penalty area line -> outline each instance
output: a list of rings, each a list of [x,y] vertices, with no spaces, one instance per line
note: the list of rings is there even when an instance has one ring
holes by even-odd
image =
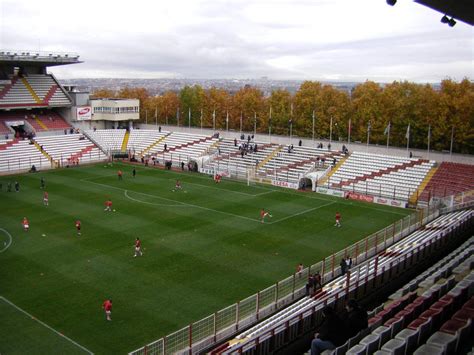
[[[56,330],[50,326],[43,322],[27,312],[10,301],[1,295],[0,297],[3,301],[11,306],[17,310],[43,326],[48,329],[52,331],[61,337],[70,342],[81,349],[89,354],[95,354],[83,346],[79,344],[70,338]]]
[[[304,214],[305,214],[318,209],[329,206],[336,203],[337,202],[332,202],[325,204],[311,208],[295,214],[285,217],[282,218],[276,221],[270,222],[265,224],[275,224],[288,219]]]
[[[6,244],[4,248],[0,250],[0,253],[2,253],[8,249],[12,243],[12,237],[10,233],[6,230],[2,228],[0,228],[0,231],[4,232],[7,236],[9,239],[8,243]]]
[[[91,181],[86,181],[86,182],[97,185],[107,187],[118,190],[131,192],[138,194],[171,202],[179,204],[186,206],[200,209],[214,212],[230,216],[237,218],[244,219],[249,221],[256,222],[260,223],[260,220],[238,215],[231,213],[217,210],[193,204],[191,204],[155,195],[145,193],[132,190],[128,190],[123,188],[117,187],[111,185],[103,184]],[[136,201],[142,203],[144,201]]]

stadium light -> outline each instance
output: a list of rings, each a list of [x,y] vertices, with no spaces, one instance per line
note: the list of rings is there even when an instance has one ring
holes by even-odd
[[[450,27],[454,27],[456,24],[456,20],[455,22],[454,18],[451,18],[448,23],[448,24]]]
[[[445,15],[441,18],[440,22],[445,24],[449,22],[449,18]]]
[[[397,0],[386,0],[386,3],[391,6],[394,6],[396,4]]]

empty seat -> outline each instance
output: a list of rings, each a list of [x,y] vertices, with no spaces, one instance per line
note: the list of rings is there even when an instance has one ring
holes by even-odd
[[[380,335],[376,334],[369,334],[360,341],[360,344],[366,346],[368,355],[372,354],[377,350],[379,349],[380,339]]]
[[[398,339],[395,338],[388,341],[382,348],[382,350],[388,351],[392,354],[397,355],[404,355],[405,353],[406,343],[404,340]]]
[[[363,355],[367,354],[367,349],[365,345],[362,344],[358,344],[348,350],[347,353],[349,355]]]
[[[443,349],[439,347],[429,344],[425,344],[420,347],[413,353],[416,355],[443,355],[444,353]]]
[[[450,354],[454,353],[456,347],[457,337],[458,336],[450,334],[443,332],[440,331],[436,332],[428,339],[427,344],[436,346],[442,349],[444,354]]]
[[[394,337],[398,339],[405,341],[406,347],[405,349],[406,353],[410,353],[416,348],[419,334],[417,330],[409,329],[410,328],[406,328],[402,330]]]

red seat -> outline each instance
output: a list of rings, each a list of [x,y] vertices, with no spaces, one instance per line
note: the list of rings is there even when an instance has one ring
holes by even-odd
[[[474,319],[474,310],[466,309],[462,309],[458,311],[452,316],[453,321],[454,320],[457,320],[466,322],[471,319]]]
[[[426,310],[418,317],[422,319],[427,319],[431,318],[432,320],[433,326],[437,328],[441,325],[443,313],[443,309],[431,309],[431,308]]]
[[[467,322],[457,320],[455,319],[451,319],[447,321],[441,326],[440,331],[450,334],[455,335],[461,328],[465,327],[466,323]]]
[[[474,310],[474,298],[472,298],[466,302],[462,307],[462,309],[473,310]]]

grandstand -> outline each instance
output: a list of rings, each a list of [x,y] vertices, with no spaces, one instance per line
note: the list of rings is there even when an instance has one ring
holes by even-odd
[[[77,118],[76,97],[61,86],[54,76],[45,71],[49,65],[78,63],[78,57],[61,57],[24,54],[6,55],[0,53],[0,59],[11,71],[0,83],[0,174],[14,174],[27,171],[53,169],[112,160],[115,156],[146,163],[151,159],[162,169],[167,161],[176,169],[181,169],[181,164],[195,162],[203,174],[216,175],[296,189],[306,187],[320,193],[400,207],[418,207],[415,213],[291,276],[241,301],[137,350],[132,354],[157,354],[180,353],[243,354],[287,352],[309,348],[311,338],[321,318],[321,308],[330,304],[340,311],[349,296],[368,303],[385,301],[370,312],[369,328],[343,343],[334,353],[371,354],[376,352],[402,354],[415,352],[458,353],[465,345],[472,325],[473,265],[474,239],[465,240],[472,235],[474,213],[472,209],[474,190],[473,165],[373,154],[358,151],[350,152],[331,151],[310,147],[296,147],[254,140],[236,140],[212,134],[133,127],[131,119],[124,126],[122,120],[112,122],[114,129],[92,128],[92,122],[98,123],[90,116],[86,125]],[[306,296],[304,287],[308,276],[315,272],[321,273],[323,287],[314,297]],[[351,256],[355,263],[350,272],[342,276],[336,260]],[[105,117],[115,103],[108,103],[107,110],[100,108]],[[133,106],[133,114],[138,117],[138,108]],[[126,189],[123,195],[133,202]],[[233,191],[247,197],[247,192]],[[187,202],[177,201],[182,208]],[[161,205],[145,201],[146,205]]]

